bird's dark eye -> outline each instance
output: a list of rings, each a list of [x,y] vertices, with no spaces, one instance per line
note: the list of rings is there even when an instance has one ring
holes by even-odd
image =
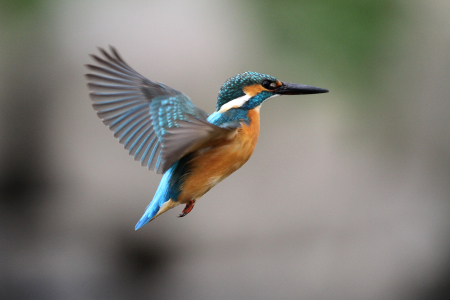
[[[267,89],[270,90],[271,90],[275,89],[277,85],[276,86],[276,82],[268,80],[265,80],[262,82],[262,86]]]

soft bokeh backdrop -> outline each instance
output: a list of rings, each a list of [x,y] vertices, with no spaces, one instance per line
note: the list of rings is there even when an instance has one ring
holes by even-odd
[[[178,0],[156,1],[81,0],[74,1],[26,0],[0,0],[0,299],[424,299],[449,299],[450,275],[450,133],[450,2],[445,0],[260,1]],[[155,192],[161,177],[139,166],[122,148],[90,107],[83,65],[90,62],[89,54],[113,44],[132,67],[152,80],[161,81],[188,94],[199,107],[212,113],[219,88],[227,78],[247,70],[270,74],[281,80],[329,88],[330,94],[276,98],[263,104],[260,141],[249,163],[205,195],[187,217],[178,219],[181,208],[169,212],[135,232],[134,226]]]

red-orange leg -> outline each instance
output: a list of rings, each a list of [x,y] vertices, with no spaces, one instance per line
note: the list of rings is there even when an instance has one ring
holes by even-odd
[[[185,216],[193,209],[195,202],[194,200],[190,200],[186,205],[182,212],[183,213],[179,215],[179,217],[183,217]]]

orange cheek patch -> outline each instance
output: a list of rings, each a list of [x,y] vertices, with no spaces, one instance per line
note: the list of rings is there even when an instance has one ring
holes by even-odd
[[[247,86],[243,88],[244,93],[250,96],[250,97],[254,97],[255,96],[259,93],[263,91],[268,91],[260,84],[256,84],[248,86]]]
[[[247,86],[243,88],[244,93],[252,97],[256,96],[257,94],[263,91],[269,91],[269,90],[265,88],[260,84],[256,84],[248,86]],[[281,82],[277,80],[276,83],[276,87],[278,87],[282,86],[282,84]]]

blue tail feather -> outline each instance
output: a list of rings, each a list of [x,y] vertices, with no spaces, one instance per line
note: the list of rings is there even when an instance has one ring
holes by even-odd
[[[135,226],[135,231],[141,227],[150,221],[158,212],[161,206],[170,199],[170,183],[173,172],[175,168],[174,164],[163,176],[153,199],[147,207],[145,212],[141,218]],[[173,199],[174,201],[177,199]]]

